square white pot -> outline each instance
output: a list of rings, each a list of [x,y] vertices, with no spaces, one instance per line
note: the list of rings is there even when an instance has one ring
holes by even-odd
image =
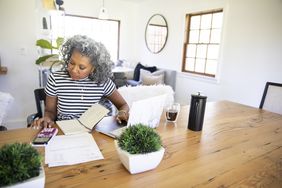
[[[44,188],[45,184],[45,174],[44,169],[41,165],[40,172],[41,173],[37,176],[26,180],[22,182],[17,183],[6,187],[9,188]]]
[[[144,154],[131,154],[126,151],[121,149],[118,145],[117,140],[115,140],[115,146],[120,159],[122,163],[131,174],[134,174],[150,170],[156,168],[159,164],[163,157],[165,149],[163,147],[159,150],[155,152]]]

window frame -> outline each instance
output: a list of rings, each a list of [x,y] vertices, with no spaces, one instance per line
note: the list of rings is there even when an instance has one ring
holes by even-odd
[[[200,44],[199,39],[197,43],[189,43],[190,32],[191,24],[190,26],[191,21],[191,17],[200,15],[202,16],[208,14],[222,13],[223,15],[223,8],[219,8],[221,9],[216,9],[204,11],[200,11],[200,12],[186,14],[185,19],[185,36],[183,45],[183,49],[182,64],[181,71],[184,73],[189,73],[195,76],[198,75],[198,76],[202,76],[208,78],[216,78],[218,75],[219,66],[218,68],[220,58],[219,58],[221,46],[223,26],[223,20],[224,18],[222,16],[222,21],[220,29],[221,31],[220,38],[220,42],[218,43],[214,43],[210,42],[210,37],[208,43],[201,43]],[[186,61],[187,57],[186,56],[189,44],[194,44],[198,45],[205,44],[209,45],[212,44],[217,44],[219,49],[217,59],[216,58],[217,63],[217,67],[215,73],[215,74],[204,73],[200,72],[196,72],[194,67],[194,71],[189,70],[185,69],[187,63]],[[204,66],[206,67],[207,61],[207,50],[204,60],[205,58],[205,62]],[[208,29],[212,31],[212,27]],[[199,28],[199,31],[201,31],[201,28]]]
[[[119,59],[120,45],[120,27],[121,23],[120,22],[122,21],[118,20],[112,19],[103,20],[105,19],[101,19],[94,17],[88,16],[78,15],[70,14],[66,14],[63,16],[67,16],[79,18],[84,18],[98,20],[107,22],[108,21],[113,21],[117,22],[118,29],[117,30],[117,45],[116,58],[118,59],[113,59],[111,60],[115,62]],[[52,19],[50,16],[50,27],[52,31]],[[67,36],[62,36],[65,37]]]

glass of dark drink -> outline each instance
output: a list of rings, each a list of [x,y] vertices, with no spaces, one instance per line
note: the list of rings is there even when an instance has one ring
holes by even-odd
[[[167,106],[165,110],[166,116],[166,120],[169,122],[176,122],[180,109],[180,104],[178,103],[172,103],[171,105]]]

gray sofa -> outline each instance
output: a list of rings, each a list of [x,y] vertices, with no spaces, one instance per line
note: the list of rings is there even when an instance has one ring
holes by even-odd
[[[162,69],[165,71],[164,82],[166,85],[170,85],[173,89],[174,90],[175,90],[176,80],[176,76],[177,72],[174,70],[166,69]]]

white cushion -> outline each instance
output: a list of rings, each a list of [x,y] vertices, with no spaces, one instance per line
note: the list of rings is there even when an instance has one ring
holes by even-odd
[[[142,81],[141,79],[143,85],[155,85],[164,84],[164,74],[156,76],[150,75],[144,75],[142,79]]]
[[[149,71],[142,69],[140,71],[140,81],[141,81],[143,85],[153,85],[164,84],[164,70],[159,70],[152,73]]]
[[[145,85],[140,85],[133,87],[128,87],[124,86],[119,88],[118,89],[119,92],[126,101],[129,106],[131,107],[133,101],[135,101],[145,99],[151,97],[160,95],[165,94],[167,94],[165,105],[171,104],[174,100],[174,92],[171,86],[167,85],[149,85],[151,86]]]
[[[0,125],[1,125],[3,121],[7,114],[8,109],[10,108],[12,103],[14,100],[14,99],[11,94],[2,92],[0,92]]]

